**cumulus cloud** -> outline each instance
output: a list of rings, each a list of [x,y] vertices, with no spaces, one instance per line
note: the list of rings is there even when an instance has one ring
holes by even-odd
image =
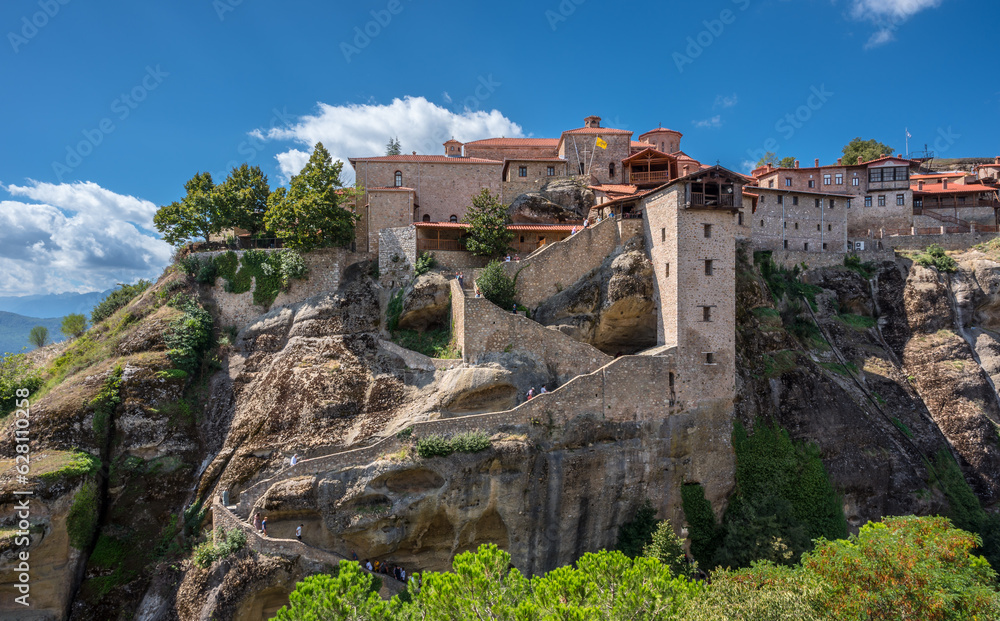
[[[940,6],[943,0],[851,0],[851,16],[855,19],[873,23],[878,28],[869,38],[865,45],[866,49],[877,47],[885,44],[895,39],[895,32],[903,22],[922,11]]]
[[[168,263],[172,254],[169,245],[139,228],[152,228],[152,216],[156,209],[152,203],[135,197],[117,194],[90,182],[67,184],[45,184],[31,181],[25,186],[6,186],[11,195],[26,197],[34,202],[0,200],[0,275],[0,296],[104,290],[120,282],[132,282],[140,278],[154,278]]]
[[[495,109],[490,111],[464,109],[454,110],[437,105],[423,97],[408,97],[394,99],[390,104],[364,104],[332,105],[319,102],[315,114],[303,115],[289,126],[255,131],[253,135],[269,140],[282,140],[294,142],[307,149],[295,148],[279,153],[276,157],[284,181],[298,172],[305,163],[315,143],[322,142],[334,159],[345,161],[345,177],[350,178],[353,173],[347,161],[348,157],[383,155],[390,136],[399,138],[403,153],[415,151],[419,154],[443,154],[442,144],[451,137],[464,142],[490,137],[524,137],[522,128]]]
[[[722,126],[721,115],[716,115],[706,119],[693,121],[694,127],[699,128],[718,128]]]

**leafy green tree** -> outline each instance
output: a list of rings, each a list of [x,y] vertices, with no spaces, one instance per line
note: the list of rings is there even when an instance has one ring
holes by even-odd
[[[264,230],[264,219],[271,191],[267,177],[258,166],[250,167],[245,163],[231,170],[226,180],[216,187],[217,200],[225,226],[223,228],[236,227],[248,231],[253,237]]]
[[[327,620],[366,621],[389,619],[389,605],[379,597],[378,592],[381,585],[372,575],[362,571],[357,563],[341,560],[336,575],[320,574],[310,576],[298,583],[289,597],[289,604],[280,609],[273,619],[277,621],[323,621]]]
[[[984,558],[970,552],[980,544],[978,536],[952,527],[947,517],[885,517],[882,522],[865,524],[857,535],[845,540],[819,541],[816,549],[803,557],[803,568],[814,573],[830,587],[822,596],[823,605],[835,619],[879,620],[918,619],[925,621],[951,621],[1000,618],[1000,596],[995,589],[997,574]]]
[[[29,333],[29,342],[33,345],[38,348],[44,347],[48,343],[49,337],[49,333],[47,328],[43,326],[34,326]]]
[[[166,242],[172,245],[180,245],[197,237],[201,237],[208,241],[211,235],[224,229],[225,221],[212,178],[210,173],[199,172],[185,184],[186,194],[181,201],[160,207],[154,217],[154,226]]]
[[[792,156],[785,157],[779,159],[775,152],[768,151],[758,161],[755,168],[759,168],[769,164],[776,167],[780,167],[789,168],[794,167],[795,158]]]
[[[386,146],[386,156],[401,155],[401,144],[397,137],[390,137],[390,138]]]
[[[616,548],[628,557],[633,558],[643,555],[644,549],[652,540],[653,534],[657,528],[656,511],[647,498],[642,506],[637,510],[633,519],[622,524],[619,530]]]
[[[87,328],[87,319],[85,315],[81,314],[68,314],[63,320],[60,331],[68,337],[77,338],[83,334]]]
[[[477,552],[467,552],[460,554],[453,560],[453,572],[436,572],[423,574],[420,593],[416,599],[416,607],[425,619],[507,619],[538,618],[524,616],[530,608],[530,581],[515,568],[511,568],[511,555],[492,544],[480,546]]]
[[[846,165],[856,164],[860,155],[862,163],[879,158],[883,155],[890,155],[894,153],[893,148],[874,139],[864,140],[857,136],[842,148],[843,155],[842,162]]]
[[[747,568],[735,571],[722,569],[713,572],[711,588],[706,589],[703,597],[689,601],[679,618],[689,621],[833,621],[824,611],[819,598],[825,587],[814,573],[805,571],[799,566],[791,567],[774,565],[765,561],[760,561]]]
[[[657,523],[656,528],[651,535],[650,542],[643,548],[643,556],[657,560],[670,570],[675,576],[689,576],[694,568],[688,564],[684,546],[684,541],[675,533],[670,520],[663,520]]]
[[[468,208],[462,221],[469,225],[468,235],[465,241],[466,249],[474,255],[495,258],[499,257],[507,252],[514,237],[514,233],[507,228],[510,221],[505,206],[500,203],[499,196],[491,193],[484,187],[481,192],[472,198],[472,205]]]
[[[491,261],[482,272],[476,282],[483,297],[505,310],[511,310],[515,304],[516,288],[515,281],[507,275],[502,263],[495,261]]]
[[[268,201],[268,208],[264,221],[266,227],[284,240],[286,245],[305,252],[320,247],[347,246],[353,241],[357,216],[345,208],[360,192],[353,188],[345,187],[340,178],[343,162],[339,161],[333,162],[330,154],[321,143],[317,143],[308,162],[300,172],[291,178],[289,188],[279,188],[272,193]]]

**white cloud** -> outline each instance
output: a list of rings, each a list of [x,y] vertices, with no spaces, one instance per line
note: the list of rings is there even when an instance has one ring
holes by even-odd
[[[727,109],[733,107],[738,103],[738,96],[734,93],[729,96],[718,95],[713,105],[713,109]]]
[[[289,127],[273,128],[265,131],[255,130],[256,134],[270,140],[289,140],[304,146],[309,152],[316,143],[321,141],[335,159],[345,161],[345,178],[354,176],[347,157],[382,155],[389,137],[398,137],[404,154],[415,151],[419,154],[443,154],[442,144],[452,137],[464,142],[490,137],[520,137],[524,135],[521,127],[496,110],[486,111],[465,109],[457,112],[435,104],[422,97],[408,97],[394,99],[390,104],[352,104],[335,106],[319,102],[315,114],[302,116]],[[297,173],[306,162],[309,154],[299,149],[291,149],[276,156],[284,180]]]
[[[56,184],[40,182],[28,179],[30,185],[24,186],[9,185],[5,188],[12,196],[24,196],[38,202],[48,203],[70,211],[132,222],[148,230],[153,230],[153,220],[157,207],[154,203],[132,196],[120,195],[105,189],[93,182],[82,182]]]
[[[851,0],[851,16],[855,19],[872,23],[878,28],[869,38],[864,47],[868,49],[880,46],[895,40],[895,32],[903,22],[922,11],[940,6],[943,0]]]
[[[152,215],[156,208],[151,202],[134,197],[117,194],[90,182],[67,184],[44,184],[32,181],[28,186],[6,186],[11,194],[30,198],[37,202],[0,201],[0,275],[0,296],[103,290],[121,282],[132,282],[140,278],[155,278],[170,261],[171,249],[168,244],[138,229],[136,225],[151,228]]]
[[[697,121],[693,121],[693,125],[697,128],[718,128],[722,126],[721,115],[716,115],[706,119]]]

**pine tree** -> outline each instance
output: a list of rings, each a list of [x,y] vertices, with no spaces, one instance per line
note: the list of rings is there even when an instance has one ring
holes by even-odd
[[[505,254],[508,250],[515,234],[506,227],[509,223],[509,217],[505,206],[500,203],[499,196],[491,193],[484,187],[472,200],[472,206],[467,209],[463,222],[470,225],[465,243],[466,249],[474,255],[495,258]]]
[[[390,137],[390,138],[386,146],[386,156],[401,155],[401,146],[400,142],[397,137]]]

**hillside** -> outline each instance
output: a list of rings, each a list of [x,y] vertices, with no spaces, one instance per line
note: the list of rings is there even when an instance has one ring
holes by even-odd
[[[0,311],[8,312],[33,317],[41,316],[48,317],[63,317],[69,314],[82,314],[89,317],[91,310],[109,294],[111,290],[97,292],[48,294],[21,296],[0,296]]]
[[[20,353],[23,348],[32,349],[33,347],[28,340],[30,330],[35,326],[41,325],[48,329],[50,342],[59,342],[65,339],[60,330],[63,318],[42,318],[30,317],[0,310],[0,354],[7,353]]]
[[[634,351],[644,343],[653,285],[641,235],[620,241],[602,262],[542,305],[559,329],[501,310],[433,273],[399,291],[380,284],[368,256],[337,250],[306,254],[309,277],[283,286],[258,264],[228,254],[172,267],[152,286],[44,364],[44,385],[32,398],[34,503],[33,588],[38,608],[56,618],[176,621],[266,619],[285,603],[296,582],[356,553],[417,571],[444,570],[458,553],[489,543],[503,547],[518,570],[535,576],[617,543],[618,534],[647,501],[676,525],[688,524],[692,552],[703,567],[748,565],[753,558],[798,559],[816,537],[839,538],[887,515],[944,515],[984,536],[983,554],[998,563],[1000,542],[995,513],[1000,492],[1000,406],[994,386],[1000,379],[1000,264],[990,248],[953,254],[957,270],[923,266],[904,256],[880,263],[787,270],[741,247],[736,265],[736,399],[727,412],[674,401],[664,389],[674,381],[672,352],[654,348],[614,357],[599,349]],[[390,342],[389,322],[407,323],[452,326],[464,358],[433,360]],[[14,424],[9,418],[0,434],[0,505],[14,502]],[[255,512],[268,517],[268,538],[251,528]],[[0,554],[12,551],[13,530],[0,534]],[[552,390],[526,403],[522,394],[543,384]],[[385,575],[382,594],[398,592],[402,584]],[[198,282],[208,260],[220,273]],[[562,331],[571,317],[592,328]],[[0,573],[2,588],[12,588],[15,576]],[[563,245],[594,242],[583,234]]]

